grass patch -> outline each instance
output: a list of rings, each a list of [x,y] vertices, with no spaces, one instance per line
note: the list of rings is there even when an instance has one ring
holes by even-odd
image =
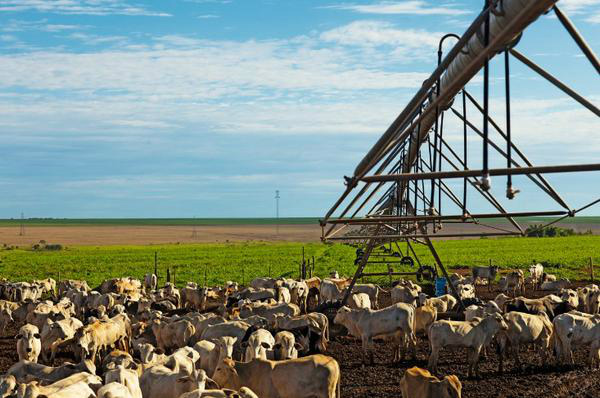
[[[174,269],[177,282],[188,281],[204,282],[204,272],[210,285],[221,284],[227,280],[246,282],[255,277],[271,275],[275,277],[283,275],[297,276],[303,248],[307,257],[315,257],[315,274],[324,277],[334,268],[344,275],[354,275],[355,248],[339,244],[328,245],[317,243],[272,243],[250,242],[248,243],[166,245],[138,246],[68,247],[60,251],[41,251],[17,249],[0,251],[0,274],[10,280],[28,280],[47,277],[60,278],[85,279],[92,285],[97,285],[104,279],[123,276],[141,277],[146,273],[153,271],[154,253],[158,253],[159,275],[163,283],[167,268]],[[434,243],[442,259],[450,271],[458,267],[486,265],[490,259],[503,269],[526,268],[534,261],[547,263],[549,272],[574,280],[587,279],[589,274],[587,265],[591,256],[595,264],[600,264],[600,236],[575,236],[555,238],[510,238],[440,241]],[[423,264],[433,264],[433,259],[425,246],[416,246],[416,250]],[[388,270],[386,264],[372,264],[367,267],[369,272],[382,272]],[[397,265],[393,268],[397,271],[410,271],[410,267]],[[376,282],[385,283],[387,277],[371,279]]]

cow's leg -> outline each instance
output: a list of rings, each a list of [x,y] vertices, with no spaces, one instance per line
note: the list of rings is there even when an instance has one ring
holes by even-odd
[[[522,368],[522,366],[519,355],[519,346],[518,341],[514,341],[516,342],[512,342],[514,359],[515,360],[515,364],[521,372]]]
[[[479,358],[482,347],[478,345],[478,347],[473,348],[472,355],[473,366],[476,378],[481,378],[481,376],[479,370]]]
[[[437,365],[439,352],[440,348],[436,346],[431,346],[431,353],[428,362],[428,368],[433,374],[437,374]]]

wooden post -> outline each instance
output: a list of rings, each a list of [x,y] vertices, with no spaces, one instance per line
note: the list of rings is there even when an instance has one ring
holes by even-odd
[[[594,268],[593,261],[592,257],[589,257],[590,273],[591,278],[591,282],[594,283]]]
[[[389,263],[388,265],[388,270],[390,285],[391,288],[392,284],[392,274],[393,270],[391,266],[390,265]]]
[[[157,251],[155,251],[154,256],[154,273],[157,277],[158,279],[157,264]]]
[[[167,278],[166,282],[169,283],[171,278],[170,277],[170,268],[167,268],[167,273],[166,278]]]

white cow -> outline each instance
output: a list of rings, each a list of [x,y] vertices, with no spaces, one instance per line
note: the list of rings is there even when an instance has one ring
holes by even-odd
[[[551,348],[551,339],[553,331],[553,325],[545,313],[534,315],[518,312],[509,312],[503,316],[509,329],[499,332],[496,338],[498,343],[498,350],[500,359],[499,366],[500,373],[503,371],[503,354],[509,344],[513,353],[516,365],[521,369],[521,363],[519,357],[519,345],[524,344],[533,343],[539,346],[541,353],[541,359],[543,364]]]
[[[267,352],[272,352],[273,348],[275,344],[275,340],[271,333],[267,330],[263,329],[258,329],[252,333],[248,339],[245,352],[244,359],[247,363],[255,358],[267,359]]]
[[[394,360],[399,360],[404,357],[404,352],[406,345],[412,345],[414,354],[416,357],[416,339],[414,329],[414,313],[415,307],[409,304],[398,303],[381,310],[352,310],[345,306],[339,309],[333,323],[345,325],[351,335],[361,339],[363,351],[365,358],[368,353],[368,349],[373,343],[373,339],[377,337],[382,338],[392,338],[396,349],[395,351]],[[371,362],[373,362],[373,355],[371,352]]]
[[[276,360],[294,359],[298,358],[297,344],[296,343],[294,334],[288,331],[281,331],[275,335],[275,344],[273,348]]]
[[[35,325],[27,324],[20,328],[17,337],[17,350],[19,361],[26,361],[37,362],[39,356],[41,352],[41,336],[38,329]]]
[[[499,330],[506,330],[508,327],[500,314],[494,314],[470,322],[464,321],[452,321],[440,320],[433,323],[430,328],[428,335],[430,343],[431,353],[428,366],[432,372],[437,373],[437,364],[439,356],[439,352],[443,347],[450,346],[460,346],[470,348],[468,376],[472,376],[473,372],[480,377],[478,365],[480,352],[492,339]]]
[[[558,361],[563,363],[567,361],[573,364],[572,346],[590,344],[590,350],[587,363],[591,366],[600,359],[600,315],[591,315],[572,311],[574,312],[558,315],[553,321],[555,336],[555,347]]]

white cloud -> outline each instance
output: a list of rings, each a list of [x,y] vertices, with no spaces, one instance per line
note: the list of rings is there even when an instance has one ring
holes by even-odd
[[[124,1],[118,0],[0,0],[0,12],[19,12],[32,10],[45,13],[69,14],[104,15],[109,15],[113,14],[124,15],[165,16],[171,16],[167,13],[152,11],[140,6],[130,4]]]
[[[396,29],[393,24],[386,22],[365,20],[367,21],[357,21],[322,33],[320,36],[323,41],[334,42],[345,45],[355,45],[370,46],[387,45],[397,47],[404,47],[412,50],[427,47],[426,51],[431,52],[431,48],[436,48],[443,33],[426,31],[421,29]]]
[[[558,7],[567,13],[571,15],[581,16],[585,15],[585,21],[591,23],[595,23],[600,24],[600,0],[562,0],[558,3]]]
[[[205,14],[197,16],[199,17],[197,18],[201,19],[212,19],[219,18],[219,16],[214,14]]]
[[[371,14],[398,14],[421,15],[461,15],[470,13],[470,11],[456,8],[449,5],[434,6],[424,1],[415,0],[397,2],[387,1],[367,5],[359,4],[344,4],[328,6],[325,8],[331,8],[335,9],[348,10],[360,13]]]

